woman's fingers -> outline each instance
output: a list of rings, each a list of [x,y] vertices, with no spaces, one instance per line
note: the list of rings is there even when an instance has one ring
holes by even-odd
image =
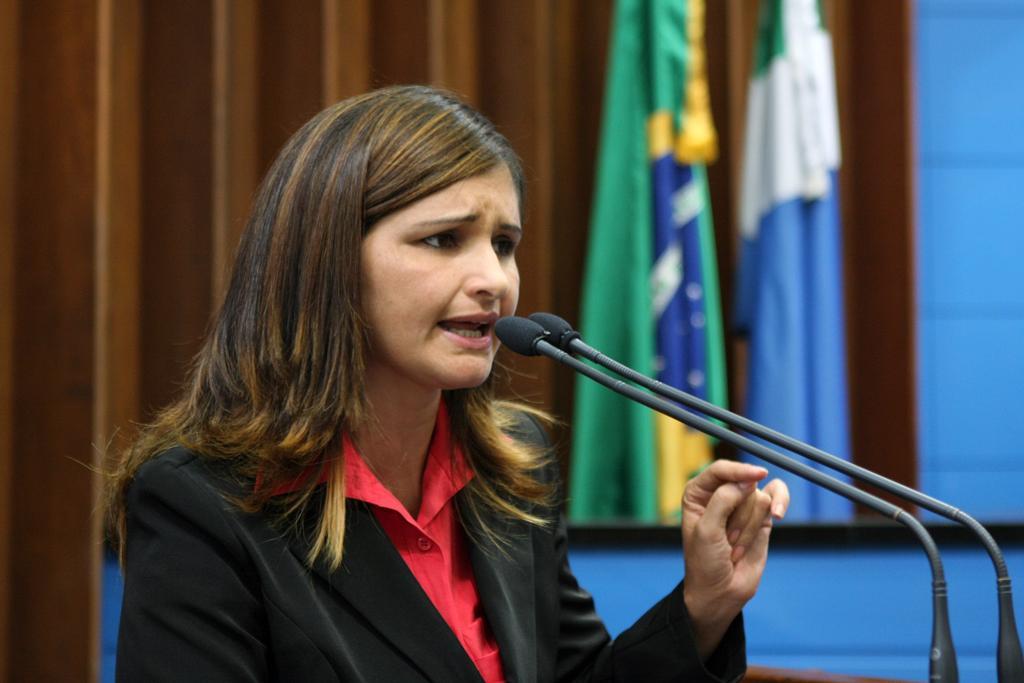
[[[767,470],[761,467],[729,460],[716,460],[688,483],[685,490],[683,503],[685,507],[701,509],[708,505],[711,497],[719,488],[728,483],[759,482],[767,476]]]
[[[731,560],[736,563],[747,551],[765,526],[771,526],[771,519],[769,511],[771,500],[770,496],[763,491],[757,490],[751,492],[729,521],[730,528],[729,537],[732,548]]]
[[[766,502],[771,516],[776,519],[782,519],[787,512],[790,500],[788,488],[782,480],[776,478],[762,489],[762,494],[768,497],[759,499],[757,503],[758,511],[754,511],[755,501],[748,501],[729,519],[728,536],[730,543],[734,545],[739,542],[739,537],[743,529],[756,524],[763,516],[761,509]]]
[[[759,491],[755,485],[768,474],[764,468],[728,460],[721,460],[715,462],[689,483],[684,498],[684,507],[699,511],[699,534],[704,542],[721,541],[723,533],[730,548],[732,562],[736,563],[759,542],[765,543],[774,518],[781,520],[789,506],[789,492],[784,482],[776,479]]]
[[[733,547],[731,559],[734,563],[739,561],[745,554],[752,551],[756,553],[766,550],[769,533],[772,523],[772,518],[783,519],[790,501],[788,488],[782,480],[774,479],[761,490],[753,493],[737,510],[729,521],[728,540]],[[759,546],[755,548],[757,544],[764,545],[763,549]]]
[[[775,479],[759,491],[753,493],[739,506],[728,521],[727,538],[732,548],[732,561],[736,562],[747,552],[755,541],[766,536],[761,534],[762,529],[771,527],[773,518],[782,520],[788,508],[790,497],[786,484],[781,479]]]
[[[725,537],[728,521],[749,496],[756,486],[755,482],[734,483],[730,482],[719,485],[711,495],[698,524],[698,529],[703,541],[713,541]]]
[[[787,512],[790,501],[790,496],[787,485],[780,479],[774,479],[764,487],[763,491],[771,497],[771,513],[774,518],[781,520]]]
[[[714,490],[723,484],[729,482],[760,481],[767,476],[768,471],[762,467],[731,460],[716,460],[707,467],[692,480],[691,484],[696,484],[702,489]]]

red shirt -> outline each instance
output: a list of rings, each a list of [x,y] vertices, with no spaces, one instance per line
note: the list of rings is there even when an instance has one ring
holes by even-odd
[[[417,517],[413,518],[408,511],[374,474],[358,452],[346,433],[343,437],[346,497],[370,503],[373,513],[424,591],[476,665],[485,683],[505,683],[498,646],[487,624],[472,568],[465,535],[457,516],[453,498],[474,475],[466,465],[460,448],[451,441],[449,420],[445,403],[441,401],[425,465],[421,486],[421,504]],[[281,487],[274,494],[293,488]]]

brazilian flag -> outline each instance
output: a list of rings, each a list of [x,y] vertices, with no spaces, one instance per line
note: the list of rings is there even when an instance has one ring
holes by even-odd
[[[604,104],[596,184],[579,327],[586,342],[643,373],[722,406],[726,404],[726,384],[714,238],[704,165],[716,155],[716,138],[710,114],[705,64],[703,0],[619,0],[616,5]],[[569,516],[578,521],[620,519],[651,523],[677,519],[684,482],[712,459],[709,439],[581,377],[577,382],[570,484]]]

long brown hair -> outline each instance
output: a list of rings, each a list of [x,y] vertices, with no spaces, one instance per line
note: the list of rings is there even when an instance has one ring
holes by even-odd
[[[226,462],[237,478],[262,484],[236,503],[251,512],[269,507],[271,491],[317,466],[329,468],[325,500],[309,562],[323,555],[333,568],[341,564],[344,542],[345,507],[343,470],[324,459],[336,449],[341,431],[353,431],[370,417],[362,389],[369,336],[360,310],[361,240],[379,219],[452,184],[502,165],[510,171],[522,204],[524,188],[521,164],[505,138],[481,115],[448,93],[419,85],[386,88],[340,102],[311,119],[286,144],[262,182],[238,250],[227,294],[192,368],[181,396],[158,414],[123,455],[109,477],[106,495],[108,528],[123,559],[126,525],[125,494],[141,464],[178,443],[205,457]],[[512,406],[494,400],[490,379],[482,387],[446,392],[453,433],[475,474],[459,511],[474,518],[487,536],[496,536],[484,522],[486,509],[533,523],[544,523],[529,511],[532,503],[546,502],[551,492],[532,475],[543,462],[540,452],[503,435],[513,420]],[[295,518],[308,506],[318,477],[310,477],[308,483],[273,507],[279,519]]]

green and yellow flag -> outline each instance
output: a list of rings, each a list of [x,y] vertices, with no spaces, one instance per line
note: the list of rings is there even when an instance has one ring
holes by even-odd
[[[580,329],[586,342],[643,373],[722,406],[726,402],[724,358],[713,231],[704,165],[716,155],[716,139],[710,113],[705,69],[703,0],[619,0],[616,5],[582,305]],[[712,459],[709,439],[580,377],[577,382],[569,514],[576,520],[628,519],[645,523],[677,519],[684,482]]]

